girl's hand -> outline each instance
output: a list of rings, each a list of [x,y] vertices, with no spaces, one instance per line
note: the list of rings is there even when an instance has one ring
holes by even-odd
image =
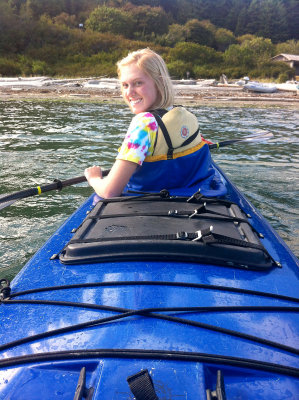
[[[102,171],[100,167],[98,166],[91,166],[93,167],[86,168],[84,172],[86,178],[90,186],[94,186],[94,180],[102,179]]]
[[[102,172],[100,167],[96,166],[90,167],[85,170],[85,175],[88,181],[89,185],[93,187],[95,191],[100,197],[104,198],[108,198],[120,196],[122,192],[132,175],[136,170],[139,165],[130,161],[122,160],[116,160],[109,173],[106,177],[102,179]]]

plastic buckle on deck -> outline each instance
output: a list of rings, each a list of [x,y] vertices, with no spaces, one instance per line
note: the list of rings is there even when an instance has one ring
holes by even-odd
[[[183,231],[179,232],[176,233],[176,238],[180,240],[187,240],[188,238],[188,233]]]
[[[169,198],[170,196],[170,194],[168,190],[164,189],[163,188],[160,192],[161,199],[162,198]]]
[[[196,237],[191,241],[197,241],[201,240],[205,243],[210,243],[215,241],[215,240],[212,234],[213,228],[213,226],[208,227],[210,228],[204,228],[206,229],[196,231],[197,237]]]
[[[177,216],[178,214],[178,210],[169,210],[168,213],[169,216]]]
[[[191,218],[192,218],[198,214],[202,213],[206,211],[206,203],[204,203],[204,204],[199,207],[200,208],[195,209],[193,213],[188,217]]]
[[[200,192],[200,190],[198,190],[198,191],[194,193],[191,197],[187,199],[187,202],[191,202],[196,201],[194,202],[199,202],[203,196]]]

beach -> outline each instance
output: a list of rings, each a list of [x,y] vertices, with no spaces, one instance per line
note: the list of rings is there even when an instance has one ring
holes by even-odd
[[[120,91],[120,89],[117,79],[112,78],[68,79],[53,79],[45,77],[35,77],[31,78],[0,78],[0,100],[58,100],[71,101],[75,99],[86,100],[96,102],[100,102],[119,103],[123,102]],[[261,93],[245,90],[244,87],[233,84],[220,84],[213,80],[203,80],[201,81],[173,81],[174,85],[176,104],[185,105],[198,105],[205,104],[247,106],[254,104],[260,106],[284,106],[299,107],[299,90],[278,90],[273,93]]]

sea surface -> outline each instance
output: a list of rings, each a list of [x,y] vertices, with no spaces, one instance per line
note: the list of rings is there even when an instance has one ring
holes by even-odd
[[[63,180],[83,175],[84,169],[89,166],[100,165],[106,169],[110,168],[132,117],[126,106],[83,102],[39,101],[0,101],[0,195],[6,194],[52,182],[56,178]],[[297,256],[299,255],[299,128],[298,110],[278,107],[229,107],[199,106],[188,108],[197,115],[203,136],[212,141],[220,141],[243,137],[263,131],[273,133],[273,138],[265,142],[236,144],[213,152],[213,158],[253,204],[257,207]],[[19,201],[0,211],[0,278],[12,278],[62,223],[93,192],[85,183],[56,191]]]

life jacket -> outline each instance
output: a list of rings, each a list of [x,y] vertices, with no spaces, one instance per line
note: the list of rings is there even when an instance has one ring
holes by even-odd
[[[165,189],[169,190],[172,195],[188,194],[192,194],[200,189],[201,193],[205,196],[218,196],[226,194],[226,189],[222,181],[220,176],[213,166],[208,144],[200,137],[198,120],[196,116],[184,108],[179,106],[174,108],[169,111],[163,110],[158,110],[150,111],[154,116],[159,126],[153,153],[152,155],[146,157],[141,167],[138,168],[129,181],[125,189],[125,192],[129,190],[147,192],[153,192]]]

